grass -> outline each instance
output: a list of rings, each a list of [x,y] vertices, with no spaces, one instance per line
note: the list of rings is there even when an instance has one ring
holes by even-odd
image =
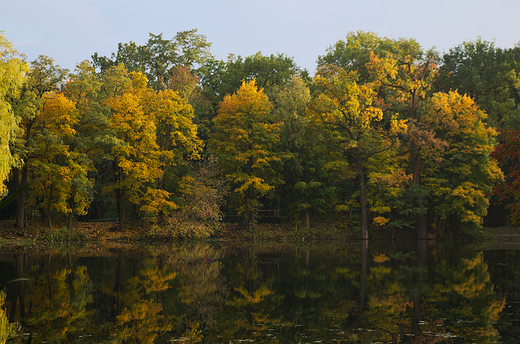
[[[59,230],[51,229],[46,230],[44,235],[42,239],[44,242],[53,243],[73,243],[84,242],[89,240],[88,236],[84,233],[75,229],[69,230],[65,227],[63,227]]]
[[[257,224],[254,228],[236,224],[228,224],[223,232],[220,236],[236,241],[250,241],[254,243],[266,243],[270,242],[289,243],[299,243],[323,241],[344,241],[352,236],[352,231],[348,236],[345,229],[332,226],[324,226],[307,228],[297,224]]]

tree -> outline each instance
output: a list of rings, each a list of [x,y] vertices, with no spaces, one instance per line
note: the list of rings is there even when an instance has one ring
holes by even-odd
[[[193,166],[193,170],[183,177],[181,182],[182,196],[180,202],[180,209],[171,215],[170,223],[178,237],[205,237],[213,234],[221,228],[222,209],[225,205],[229,187],[228,186],[225,179],[221,175],[218,165],[217,159],[212,157],[202,159]]]
[[[258,90],[254,80],[249,82],[243,82],[241,87],[235,94],[226,96],[219,106],[218,113],[214,120],[215,132],[211,137],[210,146],[212,152],[218,159],[226,176],[230,177],[234,184],[234,191],[238,194],[242,204],[238,209],[240,213],[246,216],[247,221],[254,224],[256,220],[256,214],[260,207],[259,196],[265,196],[278,183],[279,178],[275,171],[275,166],[280,160],[273,149],[279,138],[279,133],[281,122],[276,122],[275,118],[270,112],[271,104],[262,89]]]
[[[107,99],[105,104],[110,107],[112,114],[108,125],[116,133],[116,143],[111,148],[114,178],[114,184],[104,188],[105,192],[115,194],[121,227],[125,221],[125,205],[127,200],[134,205],[134,216],[145,216],[164,215],[178,206],[171,199],[171,193],[164,189],[164,175],[167,167],[182,162],[184,157],[189,158],[197,158],[200,142],[196,136],[196,127],[192,122],[193,113],[191,107],[172,90],[155,91],[146,86],[146,77],[140,73],[130,73],[131,84],[124,87],[120,94]]]
[[[38,121],[34,122],[34,128],[38,133],[34,136],[35,144],[33,153],[37,158],[33,159],[29,164],[33,177],[40,180],[33,187],[30,199],[38,201],[38,206],[41,211],[41,219],[46,218],[50,229],[52,227],[51,216],[53,211],[58,213],[75,215],[86,213],[89,203],[88,191],[80,189],[78,185],[84,182],[90,184],[87,178],[87,173],[92,166],[86,162],[75,148],[74,140],[76,132],[75,128],[78,122],[78,114],[75,102],[67,98],[61,93],[50,92],[45,95],[45,100],[41,107]],[[73,223],[69,220],[69,229]]]
[[[451,49],[443,55],[438,78],[434,85],[436,90],[447,92],[456,90],[461,94],[469,94],[489,116],[487,122],[491,125],[498,128],[511,127],[520,128],[520,98],[519,94],[520,88],[520,45],[508,49],[496,48],[493,42],[488,42],[479,38],[474,41],[467,41]]]
[[[76,132],[70,146],[76,155],[76,159],[87,174],[79,174],[74,180],[73,188],[75,196],[68,199],[70,204],[80,204],[88,198],[89,204],[88,213],[82,212],[70,212],[68,226],[70,226],[77,215],[88,215],[92,218],[103,218],[108,206],[112,201],[107,195],[104,199],[101,195],[101,189],[104,183],[108,182],[104,176],[108,175],[103,164],[106,155],[114,141],[114,134],[108,126],[110,115],[110,108],[103,104],[107,97],[106,85],[101,76],[95,73],[95,69],[90,62],[85,60],[77,65],[74,73],[70,75],[70,79],[63,88],[65,96],[75,102],[78,115],[78,121],[75,127]]]
[[[412,177],[414,188],[421,187],[421,150],[427,145],[433,145],[440,148],[429,130],[421,124],[423,115],[419,112],[421,102],[429,96],[429,91],[436,76],[437,67],[435,63],[436,55],[435,51],[429,51],[424,55],[421,48],[405,41],[399,41],[406,49],[402,50],[408,54],[381,58],[371,53],[371,61],[369,69],[377,75],[377,79],[381,80],[381,85],[388,94],[385,98],[385,102],[389,104],[389,108],[396,112],[409,121],[406,138],[408,142]],[[424,213],[419,211],[416,215],[416,224],[417,238],[423,240],[427,238],[427,221]],[[423,200],[417,197],[414,201],[414,207],[419,208]]]
[[[510,220],[512,224],[516,224],[520,223],[520,139],[520,130],[502,130],[501,133],[502,143],[500,143],[492,154],[492,156],[502,163],[509,167],[505,179],[506,183],[500,184],[493,190],[494,194],[498,195],[500,203],[508,200],[506,208],[510,211]]]
[[[276,85],[271,92],[271,100],[273,104],[273,114],[283,123],[280,129],[280,141],[279,148],[284,167],[283,172],[284,183],[277,188],[278,197],[289,206],[287,213],[298,219],[304,217],[306,226],[309,230],[311,214],[324,213],[330,205],[330,200],[335,189],[329,181],[329,176],[325,167],[327,161],[322,138],[318,136],[310,116],[305,110],[311,99],[310,91],[302,77],[294,74],[290,81],[287,85]]]
[[[0,199],[7,192],[3,181],[7,180],[11,167],[16,163],[16,157],[12,155],[10,147],[11,140],[15,137],[17,129],[17,120],[8,99],[16,97],[25,79],[25,75],[28,70],[28,66],[13,48],[11,43],[6,38],[2,32],[0,32]]]
[[[25,187],[29,181],[29,168],[32,160],[39,158],[38,145],[42,143],[39,139],[46,135],[51,133],[42,131],[45,127],[45,123],[41,122],[42,108],[46,95],[57,90],[59,86],[64,80],[67,70],[54,65],[54,61],[50,58],[45,56],[41,56],[31,63],[30,70],[27,75],[27,79],[17,97],[12,98],[12,105],[14,112],[18,118],[20,130],[16,141],[12,142],[11,149],[23,163],[12,168],[12,177],[14,181],[15,190],[19,190]],[[16,202],[16,229],[23,230],[26,225],[26,189],[18,195]]]
[[[435,93],[428,102],[427,109],[428,116],[423,117],[423,123],[434,130],[437,138],[446,142],[447,148],[441,151],[434,152],[432,148],[424,150],[422,158],[429,166],[425,170],[425,184],[432,192],[434,204],[432,220],[436,220],[435,227],[439,230],[453,228],[467,234],[472,234],[474,230],[481,227],[489,205],[489,200],[492,190],[496,183],[502,180],[503,175],[496,161],[490,157],[495,147],[495,139],[497,132],[485,124],[486,115],[469,96],[463,96],[455,92]]]
[[[520,45],[507,49],[497,48],[493,42],[488,42],[479,38],[474,41],[467,41],[453,48],[449,52],[444,54],[439,77],[435,85],[436,89],[446,92],[456,89],[459,93],[471,96],[488,115],[486,122],[490,125],[500,129],[498,139],[499,144],[495,157],[499,160],[500,166],[506,174],[507,184],[498,186],[494,193],[492,209],[488,218],[495,225],[502,224],[509,209],[512,222],[516,222],[515,207],[517,203],[513,192],[516,178],[515,165],[514,136],[514,132],[520,128]]]
[[[359,202],[361,209],[361,239],[368,239],[368,216],[365,189],[365,167],[368,159],[390,148],[392,144],[389,135],[376,126],[383,118],[382,110],[374,105],[374,85],[369,84],[359,85],[357,81],[357,76],[355,72],[348,72],[331,65],[328,69],[324,68],[320,69],[315,79],[318,89],[309,107],[311,111],[327,130],[327,141],[334,146],[340,160],[345,159],[352,161],[356,174],[359,191]]]
[[[112,53],[111,58],[105,56],[101,57],[96,53],[92,56],[93,63],[95,67],[100,69],[102,73],[123,62],[128,71],[141,72],[146,75],[149,85],[156,90],[162,90],[166,88],[171,75],[179,67],[185,66],[191,69],[196,69],[195,67],[203,65],[208,60],[213,58],[210,52],[211,43],[206,41],[206,36],[198,34],[196,29],[186,31],[178,32],[174,38],[169,40],[163,38],[162,33],[157,35],[150,33],[150,37],[145,45],[138,45],[134,42],[124,43],[119,43],[117,53]]]
[[[420,157],[421,145],[427,143],[423,138],[429,134],[420,131],[421,114],[419,113],[420,103],[429,96],[429,92],[437,72],[437,67],[435,63],[437,59],[436,53],[432,50],[425,53],[418,43],[412,39],[395,39],[381,38],[374,34],[360,31],[348,35],[346,41],[339,40],[335,46],[329,48],[328,53],[318,59],[318,64],[331,63],[347,71],[356,71],[359,75],[359,83],[378,83],[376,93],[379,97],[380,106],[384,113],[385,121],[389,122],[393,116],[409,121],[406,138],[408,142],[410,161],[410,169],[413,179],[413,184],[416,189],[421,185],[420,179],[421,171]],[[419,239],[426,239],[426,216],[420,212],[416,214],[416,231]],[[419,208],[423,200],[415,199],[415,208]]]
[[[278,85],[286,85],[290,80],[293,75],[299,71],[293,59],[282,54],[265,56],[259,52],[250,56],[244,57],[230,54],[227,61],[212,61],[207,67],[208,73],[201,75],[202,84],[214,97],[215,104],[221,101],[228,95],[235,93],[240,88],[244,81],[249,82],[254,80],[258,87],[264,89],[264,92],[269,95],[271,87]]]

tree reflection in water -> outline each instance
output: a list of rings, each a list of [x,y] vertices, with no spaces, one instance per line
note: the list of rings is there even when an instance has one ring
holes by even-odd
[[[76,252],[36,254],[22,253],[3,257],[2,266],[6,272],[0,282],[18,277],[25,277],[30,280],[9,285],[4,307],[10,322],[22,324],[23,332],[43,333],[46,329],[58,324],[45,339],[50,343],[166,343],[174,341],[188,343],[233,343],[239,340],[253,340],[258,343],[353,342],[411,342],[415,343],[464,342],[488,343],[506,339],[504,333],[518,340],[518,332],[511,330],[511,319],[502,313],[506,300],[496,292],[492,282],[490,270],[482,251],[441,246],[427,247],[427,242],[419,242],[412,249],[384,247],[364,242],[338,246],[330,244],[276,249],[267,247],[218,247],[207,244],[135,250],[97,257]],[[517,299],[519,287],[501,282],[501,273],[496,276],[503,294]],[[24,343],[24,337],[16,337],[11,343]],[[492,267],[500,269],[504,266],[494,262]],[[507,267],[518,272],[515,264]]]

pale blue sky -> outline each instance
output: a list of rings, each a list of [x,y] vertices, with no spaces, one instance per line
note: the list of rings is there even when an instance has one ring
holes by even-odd
[[[325,53],[327,47],[346,36],[349,31],[373,31],[381,36],[414,38],[425,48],[436,46],[439,51],[444,52],[466,40],[474,40],[479,36],[488,41],[494,41],[497,47],[512,47],[520,41],[520,0],[439,0],[435,1],[407,0],[374,0],[365,2],[358,0],[262,0],[186,0],[182,1],[166,0],[0,0],[0,28],[19,51],[26,54],[30,62],[41,54],[53,57],[58,65],[73,70],[76,64],[91,57],[95,51],[104,56],[116,51],[118,43],[133,41],[142,45],[148,40],[148,33],[163,34],[164,38],[171,39],[177,32],[197,28],[212,44],[212,52],[218,59],[226,59],[229,53],[245,56],[261,51],[264,55],[280,53],[293,57],[297,64],[313,73],[317,57]]]

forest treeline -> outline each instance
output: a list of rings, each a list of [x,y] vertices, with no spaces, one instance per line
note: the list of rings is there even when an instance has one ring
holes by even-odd
[[[122,227],[126,222],[159,223],[181,230],[210,234],[224,211],[254,225],[262,215],[283,215],[310,228],[318,221],[333,220],[361,229],[361,238],[368,238],[369,228],[407,229],[419,238],[426,238],[428,231],[449,235],[471,235],[481,228],[491,206],[494,212],[487,217],[495,226],[520,222],[520,160],[520,45],[505,50],[481,39],[465,42],[442,54],[433,49],[425,50],[413,39],[391,39],[369,32],[352,32],[318,56],[315,76],[297,66],[293,58],[282,54],[266,56],[259,53],[246,57],[231,55],[225,60],[218,60],[210,53],[211,43],[195,29],[178,33],[170,40],[151,33],[146,44],[122,43],[110,57],[93,54],[91,59],[78,63],[73,73],[60,67],[47,55],[28,63],[4,36],[0,35],[0,194],[19,192],[16,200],[4,212],[16,219],[16,230],[23,231],[29,218],[35,217],[49,225],[65,223],[70,229],[78,219],[117,217]]]

